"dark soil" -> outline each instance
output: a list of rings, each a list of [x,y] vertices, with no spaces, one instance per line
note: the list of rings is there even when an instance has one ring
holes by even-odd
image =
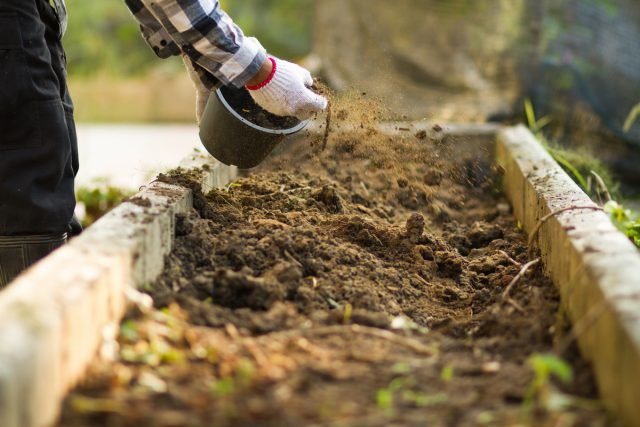
[[[524,277],[512,290],[513,305],[502,301],[502,292],[528,260],[526,244],[505,200],[498,194],[499,180],[471,148],[452,156],[446,146],[410,131],[404,139],[379,135],[365,125],[356,132],[334,133],[326,150],[315,154],[306,142],[298,142],[254,173],[208,195],[197,194],[195,210],[176,219],[176,245],[159,280],[147,288],[158,308],[169,307],[166,311],[142,315],[132,312],[121,330],[119,361],[94,365],[90,378],[68,397],[61,426],[360,426],[597,426],[612,425],[599,405],[591,370],[574,347],[561,356],[572,364],[575,381],[565,386],[553,379],[527,399],[534,373],[528,361],[532,355],[552,352],[567,330],[559,313],[559,293],[539,269]],[[191,186],[189,176],[178,170],[162,178]],[[552,411],[548,405],[560,395],[572,403]],[[352,112],[336,108],[336,117],[346,121]]]
[[[134,197],[136,196],[126,199],[126,202],[128,202],[136,205],[142,207],[150,207],[152,204],[150,200],[140,197]]]
[[[221,92],[231,107],[244,118],[254,124],[268,129],[279,130],[290,129],[298,125],[301,122],[295,117],[286,117],[274,115],[263,109],[255,103],[246,89],[223,88]]]

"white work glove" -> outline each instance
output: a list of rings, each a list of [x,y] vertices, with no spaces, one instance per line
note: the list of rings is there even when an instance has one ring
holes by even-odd
[[[313,79],[309,71],[295,64],[282,60],[270,57],[274,66],[271,78],[257,86],[247,88],[255,102],[264,109],[278,116],[295,116],[302,121],[327,108],[328,100],[309,89],[313,84]]]

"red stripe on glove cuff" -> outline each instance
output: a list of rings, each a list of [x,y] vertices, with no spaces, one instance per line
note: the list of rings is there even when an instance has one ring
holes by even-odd
[[[266,80],[259,84],[254,86],[246,86],[247,89],[251,91],[255,91],[263,88],[270,83],[273,79],[276,73],[277,69],[277,64],[275,59],[271,57],[267,58],[271,61],[272,65],[272,69],[270,74],[269,75]]]

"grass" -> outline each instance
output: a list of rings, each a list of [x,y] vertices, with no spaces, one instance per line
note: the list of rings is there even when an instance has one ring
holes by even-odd
[[[640,116],[640,103],[639,103],[633,107],[625,121],[624,126],[624,130],[625,132],[629,132],[634,124]]]
[[[412,373],[411,368],[407,363],[398,363],[391,368],[395,378],[391,381],[387,387],[377,390],[375,395],[376,405],[381,410],[388,416],[393,416],[396,412],[397,406],[406,405],[424,408],[437,405],[446,404],[449,398],[447,394],[443,392],[432,394],[427,394],[419,390],[419,385],[415,377]],[[442,380],[446,382],[450,382],[453,376],[453,371],[449,372],[443,372],[443,376],[447,378],[450,373],[450,377]]]
[[[525,100],[525,111],[528,127],[554,159],[590,197],[604,206],[605,210],[610,216],[615,225],[640,249],[640,215],[625,207],[614,199],[620,199],[618,192],[618,186],[611,173],[603,164],[587,151],[581,150],[569,150],[549,141],[543,133],[543,129],[552,122],[550,117],[546,116],[540,119],[536,117],[533,106],[530,100]],[[625,130],[628,131],[640,114],[640,103],[630,113],[625,124]]]
[[[542,408],[548,411],[555,411],[565,409],[573,403],[570,397],[563,394],[556,390],[552,381],[554,378],[564,385],[570,385],[573,381],[574,376],[572,367],[564,360],[552,354],[542,354],[536,353],[529,358],[528,362],[534,374],[533,378],[525,395],[523,403],[523,411],[528,415],[534,407]]]
[[[78,204],[84,208],[84,214],[80,219],[83,227],[87,227],[92,224],[127,198],[133,195],[133,192],[117,187],[110,185],[107,180],[96,180],[95,185],[76,188],[76,197]]]
[[[593,198],[597,197],[602,191],[602,183],[609,193],[617,195],[619,186],[609,169],[587,149],[568,149],[563,147],[558,143],[550,140],[544,135],[544,130],[548,125],[552,123],[552,118],[548,116],[537,118],[532,104],[530,100],[525,100],[525,111],[528,127],[554,159],[584,191]]]
[[[605,206],[605,210],[610,216],[612,220],[619,230],[625,234],[634,244],[640,248],[640,216],[629,209],[627,209],[622,205],[615,201],[610,201]]]

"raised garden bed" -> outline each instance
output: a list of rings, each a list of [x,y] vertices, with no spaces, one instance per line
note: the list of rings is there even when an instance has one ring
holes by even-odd
[[[250,176],[228,183],[234,171],[194,156],[194,170],[168,173],[125,206],[101,220],[95,228],[19,280],[0,300],[6,322],[12,326],[29,317],[29,326],[0,336],[6,350],[20,337],[25,356],[22,364],[10,349],[0,354],[6,370],[0,374],[2,426],[47,426],[56,415],[58,401],[80,376],[103,336],[102,355],[118,357],[114,362],[95,361],[84,381],[66,398],[61,426],[332,425],[613,425],[598,397],[593,371],[574,345],[576,336],[596,369],[603,403],[629,425],[634,425],[633,396],[637,396],[638,378],[633,363],[638,360],[632,303],[617,307],[621,295],[635,295],[621,274],[604,301],[598,283],[611,272],[594,270],[581,254],[598,254],[597,262],[610,256],[579,224],[607,219],[589,211],[552,215],[536,234],[544,264],[518,275],[537,252],[530,254],[521,227],[530,232],[562,203],[586,203],[543,156],[520,128],[500,132],[497,167],[493,166],[495,127],[433,128],[396,124],[381,133],[373,128],[337,132],[324,152],[302,139]],[[116,345],[113,322],[121,319],[127,283],[153,294],[157,306],[170,305],[163,313],[138,307],[129,310]],[[54,275],[55,266],[84,259],[84,274]],[[46,280],[63,288],[51,298],[46,289],[35,303],[26,297]],[[612,231],[601,228],[632,267],[636,261]],[[553,178],[535,183],[536,170],[546,167]],[[573,336],[566,318],[571,316],[583,330]],[[500,190],[503,186],[514,202],[515,217]],[[16,390],[32,390],[27,400],[16,399]],[[618,347],[599,350],[594,338]],[[572,368],[547,354],[556,351]],[[74,298],[65,292],[76,279]],[[598,315],[588,312],[595,304],[602,307]],[[559,286],[554,286],[542,271],[549,273]],[[608,376],[604,364],[617,367]],[[566,265],[558,257],[566,253]]]
[[[571,345],[560,355],[569,361],[576,378],[564,385],[550,379],[536,389],[531,357],[543,363],[568,330],[559,311],[559,292],[539,269],[514,281],[528,260],[526,240],[500,191],[500,175],[492,170],[489,147],[471,138],[464,141],[429,137],[413,128],[390,136],[369,131],[336,134],[325,151],[315,153],[303,139],[273,158],[259,170],[220,189],[202,195],[197,171],[174,171],[160,177],[160,181],[194,189],[195,210],[177,216],[175,245],[158,280],[142,288],[153,297],[157,308],[171,307],[164,315],[130,313],[121,330],[118,362],[94,365],[88,379],[68,397],[61,426],[269,425],[274,426],[330,425],[360,426],[413,425],[512,425],[523,420],[538,425],[553,425],[569,418],[583,425],[608,423],[605,411],[599,407],[592,371]],[[572,398],[574,404],[555,412],[541,411],[562,391]]]

